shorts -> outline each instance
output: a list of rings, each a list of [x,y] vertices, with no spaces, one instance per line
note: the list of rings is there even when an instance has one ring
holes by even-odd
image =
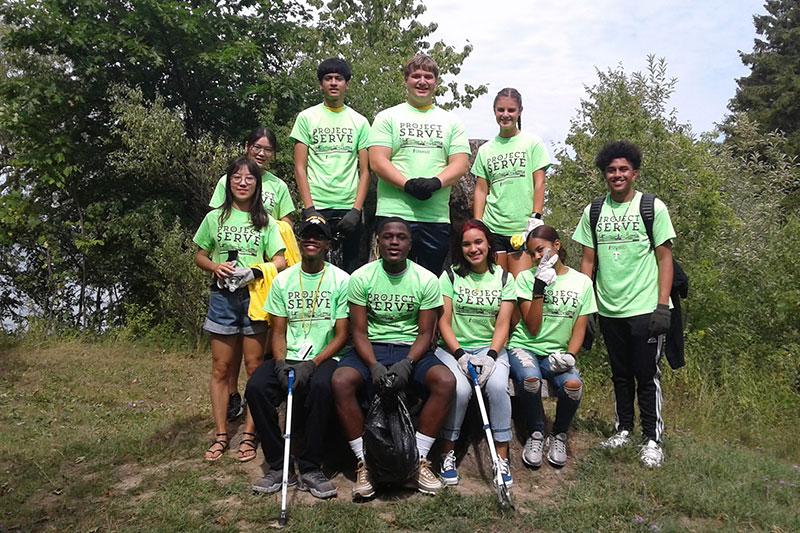
[[[393,364],[406,358],[411,346],[398,344],[384,343],[371,343],[377,362],[388,368]],[[425,383],[425,377],[429,370],[437,366],[446,366],[435,356],[433,351],[429,350],[413,365],[411,381],[421,392],[428,392]],[[352,368],[359,372],[365,384],[371,384],[371,376],[370,371],[353,348],[350,353],[340,360],[338,367],[347,367]]]
[[[251,321],[248,312],[250,302],[249,291],[245,286],[232,293],[227,290],[222,290],[215,286],[212,286],[209,299],[208,313],[202,328],[209,333],[223,335],[236,335],[240,334],[249,336],[264,333],[267,329],[267,323],[263,321]]]
[[[522,247],[517,249],[512,246],[511,241],[511,236],[507,236],[494,233],[491,234],[492,243],[495,253],[519,253],[525,250],[524,243]]]

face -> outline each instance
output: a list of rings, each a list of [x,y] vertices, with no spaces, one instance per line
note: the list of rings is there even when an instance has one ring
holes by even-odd
[[[420,69],[416,69],[409,74],[405,79],[408,101],[414,105],[427,105],[431,103],[435,94],[437,83],[436,76],[431,72]]]
[[[554,242],[541,238],[532,238],[528,240],[526,253],[531,257],[534,264],[537,266],[547,251],[550,250],[550,257],[553,254],[557,254],[560,249],[561,245],[560,241],[557,238]]]
[[[392,222],[384,225],[378,237],[378,244],[380,257],[389,263],[397,263],[405,261],[411,248],[411,237],[409,232],[405,225],[397,222]]]
[[[337,100],[341,98],[347,90],[348,84],[344,77],[337,73],[324,74],[320,83],[320,87],[326,100]]]
[[[252,198],[255,192],[256,186],[256,179],[249,170],[246,165],[240,167],[231,175],[230,180],[231,191],[234,199],[241,201],[248,200]]]
[[[615,193],[620,196],[626,195],[632,190],[633,185],[639,174],[638,170],[634,170],[630,162],[625,158],[617,158],[612,160],[610,164],[605,168],[604,174],[608,188],[611,193]]]
[[[258,163],[260,167],[265,168],[274,158],[275,153],[274,148],[267,137],[262,137],[252,144],[247,146],[247,155]]]
[[[329,241],[320,231],[313,229],[307,229],[300,238],[300,248],[302,258],[311,259],[324,258],[329,248]]]
[[[516,130],[517,128],[518,120],[521,114],[522,110],[515,99],[506,96],[502,96],[497,99],[494,108],[495,118],[502,131],[503,130]]]
[[[463,233],[461,244],[463,256],[470,265],[474,267],[486,264],[488,260],[489,244],[486,235],[480,229],[472,228]]]

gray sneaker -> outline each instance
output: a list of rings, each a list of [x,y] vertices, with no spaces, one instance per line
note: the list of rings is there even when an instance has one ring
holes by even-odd
[[[542,462],[543,443],[544,435],[539,431],[534,431],[527,440],[523,452],[522,459],[525,464],[531,467],[537,468],[541,466]]]
[[[566,464],[567,460],[567,446],[566,448],[567,437],[566,433],[561,433],[549,436],[548,439],[549,448],[547,456],[548,461],[552,466],[560,468]]]
[[[322,499],[332,498],[337,496],[337,489],[320,469],[300,474],[298,489],[309,492],[316,497]]]
[[[254,492],[270,494],[281,490],[283,473],[282,469],[275,469],[269,471],[265,476],[251,485],[251,487]],[[297,484],[297,478],[294,472],[290,471],[288,478],[288,486],[293,486]]]

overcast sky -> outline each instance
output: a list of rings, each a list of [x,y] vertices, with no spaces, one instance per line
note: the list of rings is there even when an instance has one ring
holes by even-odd
[[[462,46],[468,41],[475,47],[458,78],[460,83],[487,84],[490,92],[474,102],[471,110],[457,110],[471,138],[490,138],[498,133],[491,106],[495,93],[506,86],[518,88],[523,98],[523,128],[543,137],[548,146],[562,145],[586,86],[597,82],[595,66],[603,70],[622,64],[628,73],[645,68],[647,54],[666,58],[669,76],[678,78],[678,85],[671,101],[681,121],[690,123],[695,133],[711,130],[725,116],[727,103],[735,92],[735,79],[747,74],[748,70],[741,62],[738,51],[751,51],[755,34],[752,15],[763,12],[763,0],[455,0],[426,0],[427,11],[422,19],[439,24],[434,40],[442,39],[449,44]]]

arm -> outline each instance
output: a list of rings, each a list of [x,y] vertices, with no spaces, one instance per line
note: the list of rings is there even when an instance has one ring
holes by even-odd
[[[476,180],[473,201],[473,217],[480,220],[482,219],[485,211],[486,201],[489,190],[489,186],[487,180],[481,177],[477,177]]]
[[[591,247],[583,246],[583,250],[581,258],[581,262],[580,271],[584,274],[592,278],[593,274],[596,253],[595,249]]]
[[[577,319],[572,329],[572,333],[567,347],[567,351],[575,356],[581,349],[584,339],[588,321],[588,315],[580,315]]]
[[[307,176],[308,150],[308,146],[301,142],[295,142],[294,149],[294,174],[298,192],[303,208],[307,208],[313,205],[313,200],[311,196]]]
[[[285,360],[287,351],[286,336],[287,322],[287,318],[273,315],[271,315],[270,326],[272,330],[271,335],[271,346],[273,357],[276,361],[281,361]]]
[[[540,169],[533,172],[534,187],[533,208],[534,212],[543,214],[545,195],[545,169]]]
[[[519,299],[519,306],[522,319],[531,335],[535,336],[537,335],[542,322],[543,314],[543,298],[538,298],[531,300]]]
[[[359,179],[355,202],[353,207],[360,210],[363,210],[363,206],[367,196],[370,184],[369,163],[369,154],[367,149],[362,149],[358,151],[358,157]]]
[[[351,303],[349,304],[350,316],[350,329],[353,346],[357,354],[370,370],[377,364],[372,346],[368,338],[367,331],[367,314],[366,307]]]
[[[448,157],[448,164],[437,176],[442,183],[442,187],[446,187],[454,185],[457,181],[467,173],[469,166],[469,161],[468,154],[464,153],[457,153]]]
[[[283,270],[287,267],[287,263],[282,250],[272,257],[271,261],[275,266],[277,271],[279,272]]]
[[[418,334],[408,353],[407,358],[414,362],[418,361],[431,347],[438,309],[429,309],[425,310],[420,310],[418,314]]]
[[[392,148],[383,146],[371,146],[368,150],[369,165],[376,173],[379,177],[388,183],[402,190],[408,178],[401,173],[391,162]]]
[[[325,361],[331,358],[338,353],[339,353],[346,343],[348,335],[348,318],[342,318],[335,321],[335,331],[334,338],[327,344],[323,350],[318,353],[312,361],[317,367]]]
[[[655,251],[658,264],[658,280],[659,284],[658,297],[658,304],[668,305],[672,286],[673,276],[673,259],[671,247],[671,241],[666,241],[664,244],[657,246]]]
[[[492,349],[498,352],[504,348],[508,340],[510,328],[511,319],[514,309],[514,302],[510,301],[502,301],[497,317],[495,325],[495,329],[490,347]]]
[[[211,260],[209,256],[209,252],[203,249],[200,249],[196,252],[194,260],[196,265],[203,270],[212,273],[216,279],[223,279],[232,275],[234,271],[235,262],[230,262],[216,263]]]
[[[438,329],[448,351],[452,354],[460,347],[460,344],[455,336],[452,326],[452,298],[445,296],[443,299],[443,304],[438,321]]]
[[[282,216],[281,220],[291,225],[293,224],[292,218],[288,215],[287,215],[283,217]]]

